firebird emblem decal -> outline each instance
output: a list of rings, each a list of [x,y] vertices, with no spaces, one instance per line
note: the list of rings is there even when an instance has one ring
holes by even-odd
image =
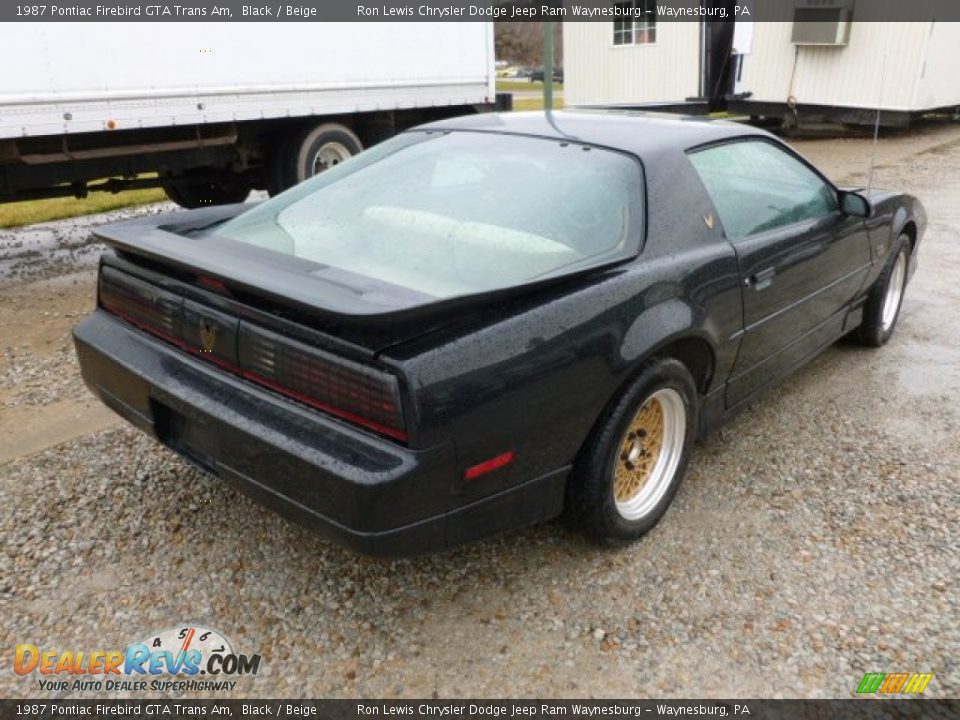
[[[711,212],[706,215],[702,217],[706,225],[711,231],[714,227],[715,223],[714,217]]]
[[[208,353],[213,352],[216,342],[216,327],[212,324],[202,318],[199,322],[199,334],[203,351]]]

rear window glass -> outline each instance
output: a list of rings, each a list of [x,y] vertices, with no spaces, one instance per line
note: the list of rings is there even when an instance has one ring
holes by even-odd
[[[627,258],[636,253],[642,233],[642,177],[638,162],[627,155],[586,145],[548,139],[473,132],[414,131],[400,135],[334,167],[214,229],[216,234],[442,298],[514,286]]]

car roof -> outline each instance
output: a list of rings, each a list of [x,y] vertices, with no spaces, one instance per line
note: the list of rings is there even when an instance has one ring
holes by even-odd
[[[484,113],[443,120],[420,126],[416,129],[477,131],[537,136],[603,146],[625,151],[644,157],[668,151],[683,151],[701,145],[732,138],[748,136],[773,137],[770,133],[736,122],[645,111],[613,109],[566,109],[547,113],[542,111],[499,113]]]

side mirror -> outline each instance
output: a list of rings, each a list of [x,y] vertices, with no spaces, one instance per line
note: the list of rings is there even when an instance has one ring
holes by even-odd
[[[869,201],[862,195],[856,192],[850,191],[842,191],[840,195],[840,206],[843,213],[849,216],[864,218],[870,217],[871,213],[871,207]]]

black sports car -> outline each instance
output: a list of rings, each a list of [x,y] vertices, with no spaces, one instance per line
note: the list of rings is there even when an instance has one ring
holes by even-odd
[[[658,522],[678,488],[695,439],[843,335],[854,333],[866,345],[881,346],[892,334],[927,220],[920,202],[905,194],[839,189],[776,137],[739,124],[624,112],[566,112],[474,116],[439,122],[402,133],[262,204],[213,208],[129,221],[96,232],[114,250],[101,259],[97,310],[74,330],[85,382],[108,406],[207,471],[358,550],[386,555],[428,551],[555,516],[566,508],[591,535],[610,541],[634,540]]]

